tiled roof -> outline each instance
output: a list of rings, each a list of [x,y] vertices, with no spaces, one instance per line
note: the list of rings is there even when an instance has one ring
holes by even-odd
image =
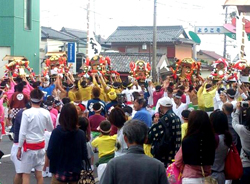
[[[120,72],[129,72],[130,70],[130,69],[129,65],[131,61],[137,62],[135,61],[139,60],[144,60],[145,62],[149,62],[149,57],[148,53],[144,54],[144,53],[133,54],[132,52],[131,54],[125,53],[127,54],[119,53],[101,53],[101,55],[110,57],[112,66],[112,69],[117,71]],[[156,62],[157,64],[163,55],[157,55]],[[150,56],[152,57],[152,55]],[[152,62],[152,58],[151,59]]]
[[[110,35],[106,42],[114,43],[115,42],[132,42],[136,43],[141,42],[153,42],[153,27],[151,26],[121,26],[116,29],[116,31],[111,35]],[[172,42],[177,40],[175,39],[180,39],[183,41],[190,41],[183,27],[181,26],[157,26],[157,42]],[[181,36],[183,33],[184,38],[180,38],[180,34]]]
[[[87,39],[87,32],[86,31],[74,29],[62,27],[61,32],[63,32],[71,35],[80,39]]]
[[[42,26],[41,29],[41,38],[44,39],[48,39],[48,38],[57,40],[68,41],[76,41],[76,39],[74,37],[59,31],[53,29],[49,27],[46,27]]]
[[[68,34],[79,39],[84,40],[86,41],[87,39],[87,32],[82,30],[75,29],[62,27],[61,32],[67,33]],[[95,37],[96,41],[97,41],[101,44],[103,44],[105,42],[105,38],[104,40],[100,35],[95,35]]]
[[[200,54],[204,54],[216,60],[220,59],[218,58],[222,58],[224,57],[218,54],[213,51],[200,50],[199,53]]]

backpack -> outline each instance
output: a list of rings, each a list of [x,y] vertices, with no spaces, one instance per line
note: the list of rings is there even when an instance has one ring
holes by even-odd
[[[160,159],[163,157],[166,157],[167,159],[170,149],[171,149],[171,145],[170,145],[172,138],[170,135],[170,131],[169,130],[170,124],[169,122],[165,122],[163,118],[161,118],[160,121],[164,129],[164,132],[162,137],[161,140],[153,143],[154,148],[151,151],[152,154],[155,158]]]
[[[235,180],[240,179],[243,174],[243,168],[240,156],[239,155],[236,147],[233,143],[230,148],[226,158],[224,171],[225,175],[225,178],[228,180]]]

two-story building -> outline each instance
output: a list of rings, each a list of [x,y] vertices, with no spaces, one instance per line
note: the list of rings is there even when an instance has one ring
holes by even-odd
[[[114,53],[106,52],[102,53],[102,55],[107,56],[111,58],[113,64],[113,68],[119,72],[127,75],[130,70],[129,65],[130,61],[136,61],[141,59],[147,62],[152,62],[153,47],[153,26],[121,26],[116,29],[114,33],[109,36],[106,42],[111,44],[111,50],[118,51]],[[162,57],[162,56],[166,56],[167,63],[174,63],[176,59],[181,59],[193,56],[193,50],[194,42],[190,39],[182,26],[157,26],[157,52],[156,65]]]

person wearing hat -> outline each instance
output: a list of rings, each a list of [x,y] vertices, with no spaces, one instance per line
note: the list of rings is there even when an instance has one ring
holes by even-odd
[[[152,146],[151,152],[154,157],[164,163],[165,167],[166,167],[171,163],[174,158],[175,155],[179,149],[181,145],[181,121],[179,117],[173,112],[172,108],[173,104],[172,100],[168,97],[164,97],[159,100],[161,114],[163,114],[164,115],[160,118],[158,123],[153,125],[149,130],[148,139],[151,142]],[[159,147],[165,146],[164,149],[159,149]],[[162,145],[161,142],[166,142],[166,144]],[[162,141],[163,137],[164,138],[166,139]]]
[[[97,129],[100,131],[100,135],[94,139],[91,143],[92,147],[97,148],[99,152],[98,155],[99,159],[97,163],[96,162],[97,167],[101,164],[103,164],[108,163],[113,157],[114,159],[115,146],[116,142],[117,134],[110,136],[111,127],[111,123],[107,120],[105,120],[101,122]],[[101,178],[100,171],[98,174],[98,178]]]
[[[116,106],[118,103],[117,99],[117,95],[115,91],[111,90],[107,95],[108,95],[108,98],[112,101],[108,103],[105,107],[106,116],[108,113],[110,108]]]
[[[134,106],[132,105],[133,103],[133,98],[132,94],[134,91],[132,90],[133,84],[133,83],[124,82],[123,84],[124,88],[122,92],[122,94],[125,94],[126,98],[126,105]]]

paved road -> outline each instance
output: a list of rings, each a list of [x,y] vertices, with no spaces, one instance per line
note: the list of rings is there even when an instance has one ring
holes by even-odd
[[[4,136],[2,140],[2,142],[0,142],[0,150],[4,152],[5,154],[5,155],[0,161],[3,163],[1,164],[0,165],[0,184],[11,184],[13,183],[13,179],[15,174],[15,170],[14,165],[10,159],[10,153],[13,142],[9,140],[8,136]],[[31,184],[35,184],[36,182],[34,174],[31,174],[31,178],[30,182]],[[50,182],[51,178],[44,178],[44,184],[50,184]],[[97,154],[95,154],[95,160],[98,159]],[[96,176],[96,171],[95,173],[95,178]]]

